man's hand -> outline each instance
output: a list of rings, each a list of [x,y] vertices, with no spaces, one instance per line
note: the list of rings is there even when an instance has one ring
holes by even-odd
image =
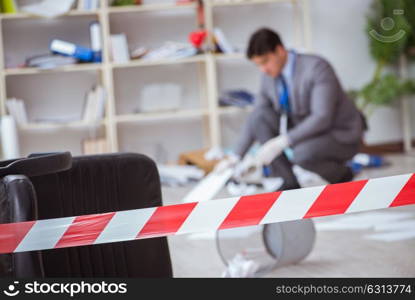
[[[234,168],[240,161],[240,157],[236,155],[231,155],[223,159],[217,164],[216,165],[213,171],[214,172],[219,174],[230,168]]]
[[[244,176],[255,171],[259,167],[256,162],[255,158],[250,155],[246,155],[242,161],[236,164],[236,165],[234,169],[233,177],[239,179]]]
[[[283,152],[283,150],[289,146],[289,141],[287,136],[285,135],[281,135],[271,139],[262,145],[259,149],[255,157],[256,163],[259,165],[268,165],[278,156]]]

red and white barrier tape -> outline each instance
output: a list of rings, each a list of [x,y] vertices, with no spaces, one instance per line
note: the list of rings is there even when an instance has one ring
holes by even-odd
[[[6,224],[0,224],[0,253],[9,253],[107,243],[188,233],[192,233],[263,224],[348,213],[415,204],[415,174],[402,175],[301,189],[199,202],[99,214]]]

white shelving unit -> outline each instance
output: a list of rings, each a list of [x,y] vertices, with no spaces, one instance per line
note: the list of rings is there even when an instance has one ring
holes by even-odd
[[[219,107],[218,96],[222,90],[240,88],[256,93],[258,88],[259,72],[245,57],[244,50],[250,34],[260,27],[267,26],[281,32],[288,46],[309,49],[308,0],[248,0],[232,1],[204,0],[206,30],[211,33],[215,27],[220,27],[232,44],[238,47],[241,53],[223,54],[206,53],[178,60],[141,61],[136,59],[124,64],[111,62],[110,53],[110,34],[125,33],[130,46],[138,45],[158,47],[166,40],[187,42],[187,34],[196,29],[196,3],[178,4],[150,0],[139,6],[110,7],[110,0],[101,0],[98,11],[71,11],[67,14],[53,19],[44,19],[24,13],[0,15],[0,76],[0,114],[6,114],[6,98],[16,97],[25,100],[30,119],[53,115],[81,112],[86,91],[97,83],[102,84],[107,91],[106,117],[100,124],[87,124],[81,121],[70,122],[66,124],[38,123],[31,122],[19,128],[22,156],[35,151],[70,150],[75,154],[81,154],[81,140],[93,136],[106,137],[111,152],[122,151],[132,151],[144,153],[158,160],[174,161],[180,152],[219,145],[229,146],[235,139],[235,133],[249,110],[232,107]],[[60,38],[89,46],[88,23],[97,19],[101,24],[104,49],[102,64],[79,64],[48,70],[15,67],[27,56],[46,53],[49,39]],[[182,87],[183,100],[179,110],[154,112],[138,112],[137,107],[141,92],[145,86],[160,82],[177,84]]]

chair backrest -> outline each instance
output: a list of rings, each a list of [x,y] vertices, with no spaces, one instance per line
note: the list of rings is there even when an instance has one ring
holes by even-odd
[[[0,223],[5,223],[22,222],[37,219],[37,203],[36,194],[33,186],[30,180],[24,175],[6,175],[0,181]],[[5,277],[23,278],[40,277],[44,276],[41,252],[39,251],[10,254],[4,254],[0,255],[0,276]]]
[[[72,161],[72,167],[68,170],[30,178],[34,188],[37,199],[37,213],[39,219],[45,219],[144,208],[162,205],[161,191],[159,177],[155,163],[144,155],[129,153],[112,154],[74,157]],[[79,247],[57,249],[41,251],[43,272],[45,277],[172,277],[172,269],[167,240],[166,237]]]

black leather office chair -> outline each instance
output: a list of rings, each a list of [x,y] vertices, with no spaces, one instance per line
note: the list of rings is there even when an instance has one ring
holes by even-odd
[[[35,157],[21,161],[10,161],[0,162],[0,223],[7,223],[109,212],[158,206],[162,205],[159,176],[154,161],[143,155],[130,153],[83,156],[71,158],[69,152]],[[0,276],[21,278],[34,277],[172,277],[172,270],[167,238],[157,238],[78,247],[0,255]]]

